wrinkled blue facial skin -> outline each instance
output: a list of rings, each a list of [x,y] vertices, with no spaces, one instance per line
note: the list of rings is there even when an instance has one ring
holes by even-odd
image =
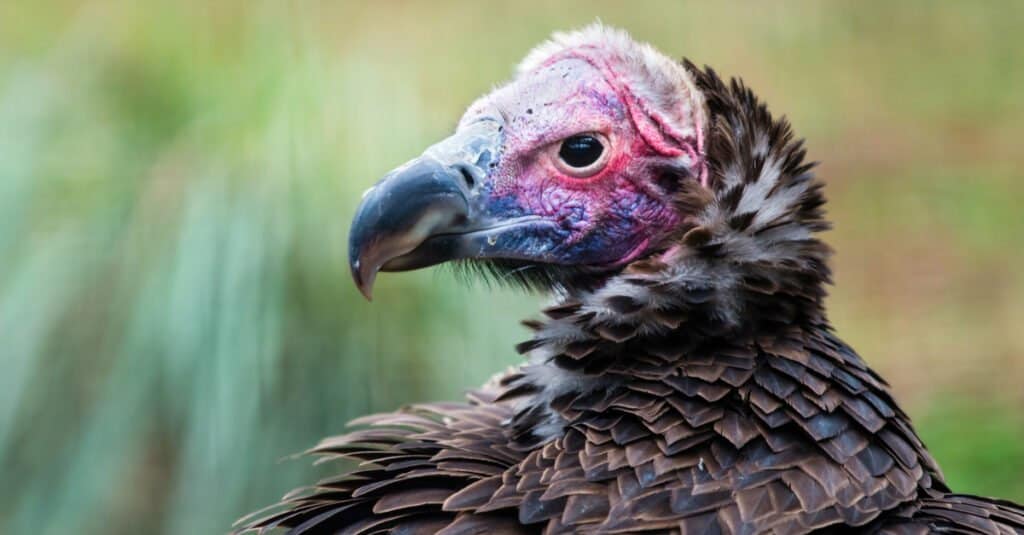
[[[638,213],[655,211],[662,208],[661,204],[639,196],[629,195],[613,202],[607,211],[603,211],[597,222],[584,206],[576,204],[561,205],[554,218],[547,218],[533,225],[517,228],[514,232],[502,233],[493,244],[493,250],[506,251],[505,258],[533,260],[562,265],[585,265],[595,267],[613,267],[635,258],[648,243],[642,223],[634,216]],[[504,219],[512,219],[538,215],[523,205],[517,195],[491,196],[487,204],[487,211]]]

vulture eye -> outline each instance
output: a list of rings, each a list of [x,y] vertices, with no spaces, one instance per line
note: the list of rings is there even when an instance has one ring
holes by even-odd
[[[591,176],[602,170],[608,160],[607,139],[603,135],[596,133],[586,133],[571,136],[563,140],[558,147],[556,166],[563,172],[571,176],[581,178]]]

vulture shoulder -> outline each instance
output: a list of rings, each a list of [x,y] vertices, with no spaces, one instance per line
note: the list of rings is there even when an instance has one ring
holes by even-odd
[[[1020,533],[1024,528],[1024,512],[1014,504],[949,493],[935,464],[878,377],[846,346],[824,329],[814,336],[716,346],[689,353],[685,372],[677,370],[548,400],[548,413],[506,399],[535,398],[540,392],[527,387],[529,375],[515,371],[500,378],[494,387],[471,394],[468,403],[426,404],[355,420],[359,430],[324,440],[311,451],[328,459],[344,459],[360,463],[348,473],[291,493],[277,506],[242,521],[244,529],[290,528],[289,533],[439,533],[447,535],[485,533],[803,533],[829,528],[870,533],[911,534],[950,530],[962,533]],[[564,419],[563,431],[556,436],[538,435],[551,419]]]

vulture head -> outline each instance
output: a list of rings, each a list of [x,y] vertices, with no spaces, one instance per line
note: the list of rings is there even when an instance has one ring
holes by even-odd
[[[788,124],[775,120],[738,81],[727,87],[712,71],[672,60],[650,46],[636,42],[623,32],[596,25],[577,32],[557,35],[531,52],[519,66],[512,81],[475,101],[462,118],[454,134],[392,172],[365,193],[350,233],[350,261],[354,281],[368,299],[377,272],[410,270],[453,260],[501,279],[569,295],[607,290],[620,298],[652,301],[646,288],[671,286],[714,305],[710,315],[723,324],[738,324],[740,312],[768,294],[771,314],[817,307],[828,272],[824,262],[828,249],[812,236],[823,227],[820,189],[810,176],[799,144],[792,141]],[[631,281],[638,290],[624,292],[620,283]]]

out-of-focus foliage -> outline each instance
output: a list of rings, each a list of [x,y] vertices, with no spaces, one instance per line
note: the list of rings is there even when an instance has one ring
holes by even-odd
[[[286,457],[341,429],[349,417],[418,400],[453,398],[518,359],[510,347],[524,335],[515,322],[535,309],[537,297],[459,285],[443,270],[381,277],[373,306],[362,301],[349,282],[344,247],[348,220],[363,188],[450,130],[466,104],[508,75],[517,59],[551,31],[600,19],[727,74],[741,74],[780,113],[789,114],[830,184],[838,285],[830,302],[838,331],[893,383],[957,489],[1024,500],[1024,328],[1023,216],[1024,69],[1020,57],[1024,4],[1014,1],[973,3],[802,2],[781,4],[658,2],[493,3],[158,1],[141,2],[5,2],[0,5],[0,474],[0,533],[205,533],[226,531],[234,518],[325,472]]]

